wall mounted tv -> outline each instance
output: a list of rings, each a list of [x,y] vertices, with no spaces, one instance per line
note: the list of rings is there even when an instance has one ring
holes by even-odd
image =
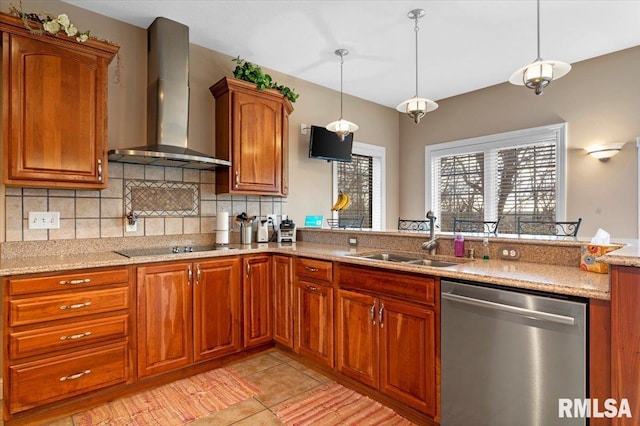
[[[309,149],[309,158],[323,159],[329,161],[351,162],[352,158],[353,132],[346,136],[344,141],[340,141],[339,136],[323,127],[315,126],[311,126]]]

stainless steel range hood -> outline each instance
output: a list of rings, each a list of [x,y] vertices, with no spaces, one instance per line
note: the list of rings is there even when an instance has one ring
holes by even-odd
[[[188,140],[189,94],[189,30],[187,26],[162,17],[157,17],[148,29],[148,82],[147,105],[147,145],[123,149],[113,149],[108,152],[109,161],[139,164],[201,169],[212,169],[222,166],[231,166],[229,161],[215,158],[187,148]]]

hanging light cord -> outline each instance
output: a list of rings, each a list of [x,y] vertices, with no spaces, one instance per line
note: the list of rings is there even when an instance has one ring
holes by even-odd
[[[536,61],[541,61],[540,50],[540,0],[537,0],[537,57]]]
[[[418,34],[419,28],[418,23],[419,15],[420,14],[416,13],[414,18],[415,20],[415,25],[414,29],[415,33],[415,47],[416,69],[416,79],[415,83],[416,89],[415,96],[417,99],[418,95],[418,62]]]
[[[340,70],[341,77],[340,78],[340,108],[341,106],[340,120],[344,119],[343,118],[343,62],[344,62],[343,58],[343,54],[341,51],[340,56],[340,61],[341,65]]]

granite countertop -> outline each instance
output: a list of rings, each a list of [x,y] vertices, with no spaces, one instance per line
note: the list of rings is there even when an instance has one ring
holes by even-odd
[[[243,255],[261,253],[278,253],[310,257],[366,266],[382,267],[392,270],[481,282],[531,290],[606,300],[610,300],[609,275],[583,271],[577,267],[553,265],[516,261],[478,259],[444,268],[363,259],[352,256],[358,253],[381,251],[374,248],[352,248],[329,244],[299,242],[294,244],[284,245],[274,243],[254,244],[250,246],[237,245],[225,250],[219,250],[185,253],[141,256],[130,258],[114,252],[102,252],[29,257],[17,257],[0,260],[0,276],[22,274],[63,271],[68,270],[101,267],[109,267],[167,261],[191,260],[234,255]],[[638,251],[636,248],[635,257],[631,254],[618,254],[613,261],[609,262],[612,253],[605,256],[608,263],[627,265],[631,258],[636,263],[631,266],[640,266]]]

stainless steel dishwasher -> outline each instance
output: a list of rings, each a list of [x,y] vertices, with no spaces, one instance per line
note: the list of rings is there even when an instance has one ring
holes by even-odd
[[[585,425],[585,418],[559,418],[559,398],[587,398],[586,324],[587,306],[584,299],[552,297],[541,294],[532,294],[488,286],[441,280],[441,426],[512,426]]]

